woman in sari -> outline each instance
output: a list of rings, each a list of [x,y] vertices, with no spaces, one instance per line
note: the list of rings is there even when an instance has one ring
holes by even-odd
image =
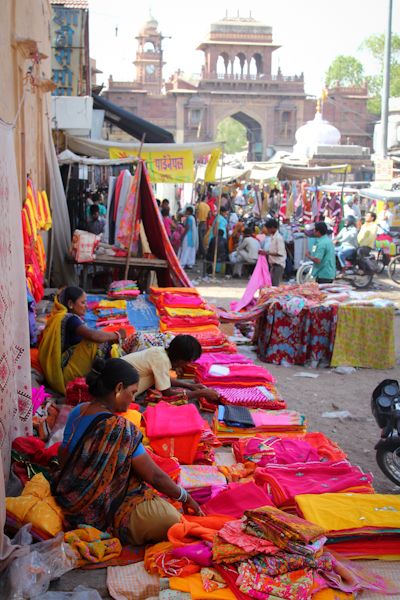
[[[61,472],[52,487],[53,494],[63,511],[65,523],[68,528],[76,528],[81,523],[87,523],[103,531],[110,527],[123,544],[141,545],[150,542],[157,542],[166,539],[169,527],[180,521],[180,513],[165,500],[160,498],[147,484],[167,497],[182,503],[184,511],[202,515],[201,510],[185,489],[177,485],[153,461],[147,453],[142,443],[142,434],[132,423],[117,414],[127,410],[137,390],[139,377],[137,371],[123,359],[111,359],[107,361],[97,358],[86,379],[93,402],[77,405],[69,415],[59,453]]]
[[[125,330],[121,329],[116,332],[108,332],[91,329],[84,324],[83,320],[87,307],[87,300],[86,293],[79,287],[70,286],[63,289],[54,302],[54,308],[48,320],[39,345],[39,360],[47,382],[50,387],[61,394],[65,394],[65,387],[67,383],[78,377],[85,377],[91,369],[94,360],[100,349],[100,345],[107,342],[110,344],[117,343],[126,337]]]
[[[188,206],[186,210],[185,229],[185,233],[179,253],[179,259],[182,267],[190,269],[195,265],[198,246],[198,235],[194,213],[193,206]]]

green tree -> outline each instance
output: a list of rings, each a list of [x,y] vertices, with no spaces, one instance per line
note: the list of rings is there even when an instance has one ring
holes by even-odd
[[[231,154],[245,150],[247,146],[247,132],[244,126],[236,120],[230,117],[227,117],[218,124],[216,137],[216,141],[221,141],[225,142],[225,153]]]
[[[365,39],[360,48],[369,52],[378,64],[378,74],[367,77],[368,88],[371,97],[368,103],[368,109],[375,114],[380,114],[381,108],[381,95],[383,82],[384,54],[385,34],[379,34],[377,35],[372,35]],[[396,34],[392,34],[391,47],[391,69],[390,96],[400,96],[400,35]]]
[[[327,87],[338,86],[344,87],[361,86],[364,84],[365,79],[364,68],[361,62],[352,56],[338,55],[333,61],[327,70],[325,78]]]

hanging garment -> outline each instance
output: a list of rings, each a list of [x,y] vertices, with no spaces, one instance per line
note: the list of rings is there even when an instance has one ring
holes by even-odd
[[[231,303],[231,309],[234,311],[239,311],[247,307],[253,300],[256,293],[263,287],[267,287],[271,286],[271,278],[266,257],[261,254],[258,258],[255,268],[249,281],[245,291],[240,301]]]

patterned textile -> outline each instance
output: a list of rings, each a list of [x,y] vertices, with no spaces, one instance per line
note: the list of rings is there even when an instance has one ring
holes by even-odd
[[[120,541],[116,538],[112,538],[110,534],[101,531],[88,525],[81,525],[79,529],[72,530],[64,534],[64,541],[70,545],[73,550],[77,560],[77,565],[80,566],[87,563],[95,563],[107,561],[117,557],[121,554],[122,549]]]
[[[326,553],[319,558],[309,557],[283,552],[282,551],[273,556],[268,556],[260,555],[256,556],[250,561],[259,573],[264,573],[269,576],[272,577],[305,568],[309,569],[317,569],[325,571],[332,571],[333,565],[331,554]]]
[[[137,251],[137,248],[140,236],[140,221],[139,217],[140,213],[140,203],[137,191],[138,189],[138,178],[140,175],[140,169],[137,167],[134,177],[131,177],[127,171],[121,173],[120,177],[126,175],[129,180],[129,184],[130,190],[120,220],[119,224],[117,224],[117,229],[116,238],[123,248],[128,249],[129,245],[130,237],[133,234],[131,248],[133,252]]]
[[[304,463],[312,461],[317,462],[320,460],[317,450],[311,446],[308,442],[302,440],[287,438],[272,437],[267,439],[254,437],[246,440],[239,440],[233,444],[233,448],[236,460],[240,462],[249,460],[255,463],[259,466],[264,466],[268,464],[279,464]]]
[[[200,573],[202,580],[203,587],[206,592],[212,592],[218,589],[227,587],[226,583],[222,576],[218,574],[218,572],[213,569],[209,568],[202,568]]]
[[[257,351],[259,359],[265,362],[277,364],[285,363],[303,365],[308,361],[330,362],[335,338],[337,306],[322,306],[304,307],[298,315],[288,315],[279,301],[269,307],[268,311],[263,314],[258,321],[256,329],[257,345]]]
[[[321,527],[298,517],[284,512],[274,507],[262,507],[262,508],[245,511],[245,531],[251,535],[261,537],[270,541],[280,548],[290,552],[296,552],[305,556],[313,556],[319,551],[326,539],[323,535],[325,530]]]
[[[258,408],[271,410],[276,409],[285,409],[286,405],[285,401],[281,399],[276,387],[273,384],[242,388],[236,387],[211,386],[220,396],[220,402],[225,405],[231,405],[244,406],[248,408]]]
[[[226,479],[224,475],[220,473],[217,467],[205,465],[181,465],[180,479],[179,484],[185,488],[189,489],[194,489],[207,486],[214,485],[218,486],[222,485],[226,485]]]
[[[249,557],[257,555],[259,551],[255,550],[248,552],[236,545],[225,541],[218,535],[216,535],[213,541],[212,552],[213,550],[213,561],[218,564],[222,563],[225,564],[231,564],[247,560]]]
[[[357,367],[380,369],[393,368],[396,364],[394,340],[394,307],[380,307],[345,305],[339,307],[337,329],[331,362],[331,366],[346,365]]]
[[[32,412],[30,359],[29,352],[29,333],[22,237],[21,233],[19,192],[15,161],[14,134],[12,127],[0,122],[0,211],[1,215],[0,232],[0,411],[0,448],[6,481],[9,474],[11,442],[15,437],[32,434],[31,416]]]
[[[237,582],[241,591],[246,593],[250,596],[262,600],[267,600],[270,598],[282,598],[286,600],[309,600],[313,583],[313,573],[309,570],[300,570],[287,573],[273,578],[263,573],[259,573],[251,563],[246,562],[238,566],[239,577]]]
[[[225,524],[221,529],[218,534],[224,541],[237,546],[247,553],[251,553],[256,552],[264,555],[276,554],[280,551],[276,546],[267,540],[246,533],[243,529],[243,520],[234,520]]]
[[[143,561],[135,564],[121,567],[108,567],[107,572],[107,586],[110,594],[114,600],[145,600],[152,596],[158,596],[160,588],[160,579],[158,575],[154,574],[150,574],[145,570]]]
[[[80,523],[90,523],[104,531],[111,523],[117,535],[123,543],[129,543],[128,529],[130,514],[134,506],[147,498],[151,498],[153,494],[144,483],[137,479],[131,470],[131,456],[141,441],[142,435],[132,423],[121,417],[112,416],[93,423],[91,429],[86,431],[84,438],[77,446],[62,469],[58,480],[54,486],[54,494],[63,511],[65,520],[69,527],[78,527]]]

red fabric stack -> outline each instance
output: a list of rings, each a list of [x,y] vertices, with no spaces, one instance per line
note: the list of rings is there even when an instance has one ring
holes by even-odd
[[[66,384],[66,404],[71,406],[75,406],[78,404],[86,402],[90,402],[92,399],[89,393],[85,378],[77,378],[70,382]]]

